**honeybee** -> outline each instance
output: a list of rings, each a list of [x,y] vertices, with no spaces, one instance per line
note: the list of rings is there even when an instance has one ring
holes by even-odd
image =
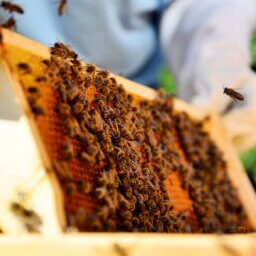
[[[65,143],[61,148],[61,152],[63,156],[63,159],[66,160],[70,160],[75,156],[75,152],[72,144],[70,143]]]
[[[86,67],[86,72],[90,74],[95,72],[96,70],[96,66],[92,64],[88,64]]]
[[[88,194],[92,191],[92,184],[91,184],[87,181],[81,180],[83,181],[79,181],[78,186],[78,191],[83,193]]]
[[[56,161],[55,160],[53,167],[53,168],[56,172],[59,177],[63,180],[72,180],[73,176],[71,171],[68,170],[68,166],[66,162]]]
[[[48,67],[52,66],[51,65],[51,61],[47,59],[43,60],[42,59],[42,63]]]
[[[12,202],[11,205],[11,211],[24,222],[25,226],[26,228],[27,226],[28,231],[37,232],[38,232],[38,226],[42,225],[42,221],[39,215],[34,211],[26,208],[21,204],[16,202]]]
[[[122,162],[125,158],[125,152],[121,149],[117,147],[116,148],[115,152],[116,150],[116,160],[120,162]]]
[[[79,114],[83,112],[84,108],[84,104],[82,102],[78,102],[73,106],[73,110],[75,114]]]
[[[67,0],[61,0],[58,7],[58,15],[61,16],[62,16],[65,10],[67,4]]]
[[[106,70],[102,70],[98,72],[97,73],[97,74],[105,79],[109,76],[109,72]]]
[[[41,83],[42,81],[42,83],[47,81],[47,80],[46,76],[40,76],[35,79],[35,81],[39,83]]]
[[[102,85],[104,81],[102,76],[100,75],[96,75],[98,76],[95,76],[93,80],[93,84],[97,87],[103,86]]]
[[[97,179],[97,184],[101,186],[106,185],[108,180],[109,179],[107,174],[105,173],[107,172],[102,172],[98,178]]]
[[[66,44],[59,42],[57,42],[53,45],[55,46],[51,49],[58,48],[59,48],[63,50],[67,53],[68,57],[75,59],[77,59],[78,55],[67,45],[64,45]],[[67,66],[67,63],[63,63],[66,64]],[[58,61],[57,59],[56,61]]]
[[[132,222],[127,220],[127,221],[122,222],[122,224],[121,225],[124,230],[131,231],[132,229]]]
[[[22,71],[27,74],[30,73],[32,72],[30,71],[32,71],[30,66],[26,63],[22,62],[21,62],[17,64],[18,69]]]
[[[144,136],[141,130],[139,130],[135,131],[135,133],[133,135],[134,139],[139,142],[141,142],[144,138]]]
[[[121,133],[122,137],[123,137],[127,140],[131,141],[134,140],[134,139],[130,131],[127,129],[123,127],[121,130]]]
[[[34,94],[38,94],[39,92],[38,88],[33,86],[29,86],[27,90],[28,92],[29,93]]]
[[[107,195],[107,191],[105,187],[99,187],[101,188],[96,188],[94,193],[97,198],[98,199],[102,199]]]
[[[131,220],[132,219],[132,215],[131,211],[127,210],[123,211],[121,211],[120,214],[125,220]]]
[[[107,220],[108,216],[110,215],[109,212],[109,207],[107,206],[103,206],[105,207],[100,208],[98,212],[97,211],[98,215],[99,216],[104,219]]]
[[[77,191],[77,187],[75,183],[70,181],[71,182],[67,182],[65,185],[65,192],[67,196],[71,196]]]
[[[87,153],[86,152],[82,152],[80,155],[81,159],[87,162],[88,165],[93,166],[95,163],[95,158]]]
[[[80,134],[81,132],[80,127],[76,119],[71,117],[64,119],[63,122],[67,132],[69,135],[69,136],[73,138],[74,137]]]
[[[111,140],[110,131],[109,133],[109,128],[106,126],[104,126],[104,128],[101,133],[101,136],[104,142],[111,143],[112,143]]]
[[[235,101],[244,101],[244,96],[236,91],[234,89],[225,87],[223,91],[223,93],[229,96]]]
[[[60,103],[62,104],[59,104],[57,109],[60,114],[64,116],[70,116],[71,114],[71,108],[68,104],[64,103]]]
[[[103,126],[102,122],[100,118],[95,116],[91,116],[93,117],[89,118],[87,125],[90,130],[95,133],[95,132],[100,133],[98,132],[102,132],[103,128]]]
[[[23,10],[19,5],[15,4],[14,4],[10,1],[2,1],[0,6],[4,9],[10,12],[10,13],[15,12],[21,14],[25,13],[24,12]]]
[[[117,83],[116,79],[113,77],[110,78],[110,79],[112,83],[116,85]]]
[[[33,114],[37,116],[44,115],[45,113],[42,107],[41,107],[37,105],[33,105],[32,107],[31,105],[31,110]]]
[[[133,100],[133,99],[132,95],[128,94],[127,99],[130,104]]]
[[[15,28],[16,24],[16,20],[12,17],[10,17],[7,21],[1,24],[0,25],[0,26],[4,28],[11,29]]]
[[[75,99],[79,94],[81,92],[79,88],[77,87],[73,87],[69,89],[67,93],[69,98],[71,101]]]

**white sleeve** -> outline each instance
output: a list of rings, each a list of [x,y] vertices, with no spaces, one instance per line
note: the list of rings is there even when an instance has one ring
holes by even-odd
[[[248,103],[256,102],[256,91],[255,76],[250,70],[250,39],[256,24],[256,0],[178,0],[165,11],[161,26],[161,38],[164,54],[167,62],[174,75],[179,86],[179,96],[184,99],[194,104],[220,112],[224,112],[230,102],[230,98],[223,94],[223,87],[240,88],[243,90]]]

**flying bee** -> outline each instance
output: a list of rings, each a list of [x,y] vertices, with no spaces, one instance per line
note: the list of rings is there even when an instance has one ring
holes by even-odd
[[[15,12],[21,14],[25,13],[24,12],[23,10],[19,5],[15,4],[14,4],[10,1],[2,1],[0,6],[4,9],[10,12],[11,13]]]
[[[244,101],[244,99],[245,99],[243,95],[239,93],[235,90],[234,89],[225,87],[223,91],[223,93],[229,96],[235,101]]]
[[[65,10],[67,4],[67,0],[61,0],[58,7],[58,15],[61,16],[62,16]]]
[[[0,26],[4,28],[11,29],[15,28],[16,24],[16,20],[12,17],[10,17],[7,21],[1,24],[0,25]]]

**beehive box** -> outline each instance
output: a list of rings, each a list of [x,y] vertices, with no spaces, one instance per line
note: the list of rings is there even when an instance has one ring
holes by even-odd
[[[3,35],[4,45],[2,55],[9,71],[16,94],[27,117],[39,148],[46,170],[51,170],[52,166],[51,159],[49,155],[49,151],[45,145],[45,139],[51,137],[49,133],[42,136],[43,129],[46,120],[35,120],[26,101],[25,90],[21,85],[33,82],[24,80],[19,74],[17,70],[17,64],[20,62],[28,62],[36,72],[40,72],[38,63],[44,58],[49,58],[49,53],[48,48],[34,42],[14,33],[3,31]],[[228,164],[228,174],[234,186],[238,188],[239,195],[248,217],[251,226],[255,228],[255,196],[246,175],[243,170],[231,145],[225,138],[225,133],[217,116],[213,114],[205,127],[210,133],[212,138],[218,146],[224,153],[224,157]],[[168,189],[173,201],[174,207],[178,211],[184,210],[189,212],[193,211],[191,202],[186,191],[181,188],[178,174],[174,174],[170,179],[173,185]],[[123,84],[126,90],[131,93],[136,97],[150,100],[156,98],[156,92],[146,87],[139,85],[120,77],[115,76],[118,82]],[[62,193],[55,176],[52,172],[48,172],[50,176],[55,188],[58,205],[59,219],[63,226],[65,226],[65,218],[63,208]],[[205,117],[201,113],[183,102],[175,99],[174,106],[176,111],[186,111],[192,117],[199,120]],[[137,235],[128,235],[133,241],[132,236],[139,237],[142,245],[147,236]],[[124,253],[119,247],[114,246],[114,253]],[[113,235],[114,242],[118,235]],[[43,93],[49,96],[49,92],[43,92]],[[161,240],[164,236],[157,236]],[[50,127],[45,128],[46,133]],[[127,235],[122,234],[121,236],[127,237]],[[92,233],[91,237],[95,236]],[[89,234],[85,236],[91,236]],[[106,236],[112,236],[109,234]],[[48,143],[51,144],[50,140]],[[193,217],[193,212],[191,216]],[[107,238],[111,240],[112,238]]]

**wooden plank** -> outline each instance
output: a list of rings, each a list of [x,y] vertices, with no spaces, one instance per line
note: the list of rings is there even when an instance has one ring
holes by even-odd
[[[228,173],[232,182],[237,188],[242,202],[254,228],[256,228],[256,200],[255,193],[247,176],[230,141],[229,142],[226,135],[225,137],[225,131],[217,114],[213,113],[211,115],[211,120],[208,124],[207,129],[210,132],[211,136],[223,152],[225,158],[228,163]],[[4,44],[14,46],[22,51],[28,51],[42,58],[49,58],[49,51],[48,47],[44,46],[16,33],[5,30],[3,30],[3,40]],[[118,81],[123,84],[127,91],[129,92],[148,99],[154,99],[156,96],[156,91],[145,86],[138,84],[120,76],[114,75]],[[205,116],[200,111],[188,104],[176,98],[174,104],[176,110],[188,112],[194,119],[201,119]],[[14,88],[19,98],[24,109],[28,111],[28,107],[21,89],[18,83],[18,78],[10,71],[10,75],[13,80]],[[50,162],[44,149],[39,137],[40,137],[36,128],[33,122],[30,123],[41,153],[48,168],[50,168]],[[61,215],[62,223],[64,223],[63,214]],[[62,201],[57,200],[60,204],[58,210],[62,202]],[[61,193],[58,193],[57,199],[59,197]]]
[[[71,235],[67,235],[59,237],[52,237],[44,238],[37,236],[16,238],[18,237],[2,237],[0,240],[0,255],[17,256],[30,256],[34,255],[41,256],[49,255],[62,256],[79,256],[83,255],[90,256],[100,256],[104,255],[111,256],[164,256],[170,255],[175,256],[211,256],[215,255],[222,256],[248,256],[255,255],[255,237],[250,235],[235,235],[225,236],[203,235],[184,235],[138,234],[116,233],[115,234],[105,233],[98,234],[92,233],[93,234]]]

